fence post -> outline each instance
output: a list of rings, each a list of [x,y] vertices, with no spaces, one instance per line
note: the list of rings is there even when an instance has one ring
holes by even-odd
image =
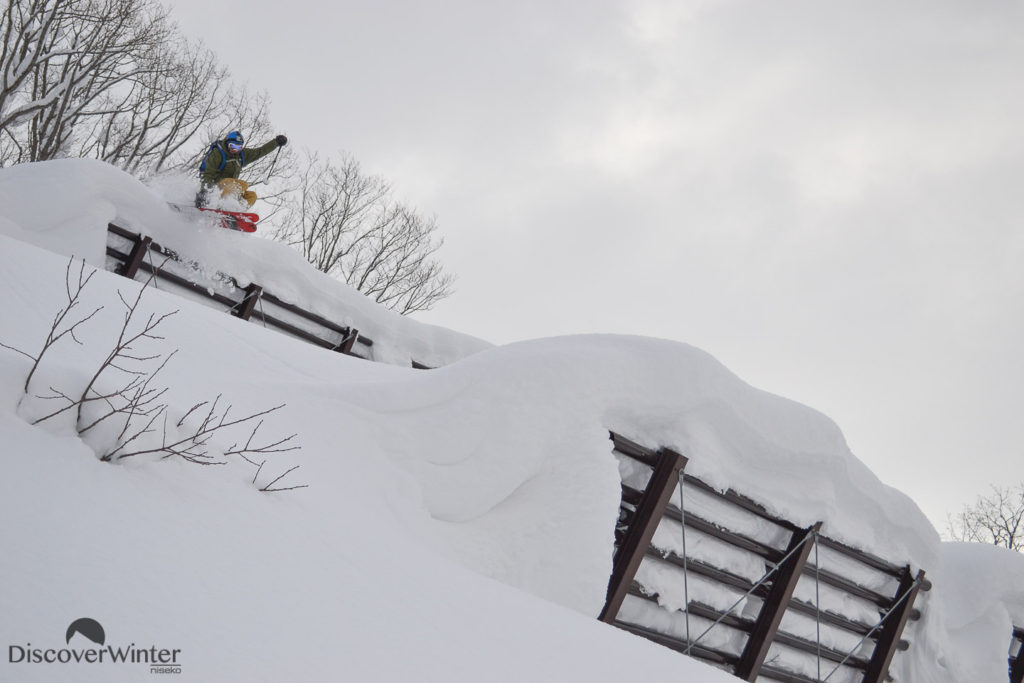
[[[334,350],[346,355],[352,355],[352,350],[358,338],[359,331],[350,327],[348,333],[345,337]]]
[[[906,598],[889,614],[879,633],[879,637],[863,679],[863,683],[883,683],[886,679],[891,662],[899,645],[901,635],[910,616],[918,593],[924,583],[925,572],[921,569],[915,577],[911,575],[910,566],[905,569],[894,600],[898,600],[906,593]]]
[[[254,310],[257,303],[262,295],[263,289],[258,285],[252,282],[245,290],[245,295],[239,307],[235,309],[232,313],[243,320],[249,320]]]
[[[152,239],[150,236],[144,236],[136,240],[127,260],[119,270],[120,274],[130,279],[134,279],[149,249]]]
[[[606,601],[598,620],[609,624],[613,623],[650,543],[678,481],[680,471],[686,466],[687,458],[671,449],[664,448],[658,451],[658,460],[630,525],[615,555],[612,574],[609,582]]]
[[[1010,683],[1024,683],[1024,629],[1013,629],[1012,639],[1021,641],[1021,647],[1015,659],[1011,660],[1009,669],[1010,677]]]
[[[805,530],[794,532],[786,553],[789,557],[779,567],[771,584],[771,588],[747,642],[736,669],[736,676],[747,681],[753,681],[757,679],[771,645],[777,633],[783,617],[813,547],[813,537],[823,524],[819,522]]]

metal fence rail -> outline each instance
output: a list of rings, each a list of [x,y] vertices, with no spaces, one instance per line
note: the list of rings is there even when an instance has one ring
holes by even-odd
[[[1020,627],[1014,626],[1012,631],[1011,650],[1009,661],[1009,669],[1010,683],[1024,683],[1024,628]]]
[[[908,621],[921,617],[913,605],[919,592],[931,588],[922,571],[913,574],[909,569],[821,534],[821,521],[805,528],[772,514],[756,501],[733,490],[722,492],[684,471],[688,459],[669,449],[652,450],[612,432],[613,451],[652,469],[644,489],[624,484],[616,537],[617,548],[607,598],[600,619],[628,631],[729,670],[743,680],[767,679],[805,683],[829,680],[838,670],[856,671],[859,681],[878,683],[886,680],[894,653],[910,647],[901,637]],[[762,603],[755,617],[715,608],[686,597],[686,637],[620,618],[622,604],[626,596],[659,610],[659,596],[636,581],[637,572],[644,559],[679,573],[680,586],[685,584],[689,575],[743,595],[734,607],[750,596]],[[711,537],[734,549],[760,559],[770,570],[758,583],[686,553],[686,529]],[[677,487],[683,503],[683,485],[753,518],[769,523],[772,538],[763,538],[733,529],[669,502]],[[793,596],[800,578],[874,606],[880,618],[872,624],[862,618],[822,609],[816,604]],[[818,547],[854,562],[889,585],[897,584],[892,593],[858,583],[857,579],[819,566]],[[651,546],[654,531],[662,519],[673,521],[683,532],[683,553]],[[817,678],[789,668],[769,655],[769,649],[782,647],[817,660]],[[720,626],[746,638],[741,651],[731,652],[701,641],[707,633]],[[816,641],[785,631],[783,618],[791,614],[817,621],[819,630]],[[844,633],[858,644],[847,652],[821,643],[821,625]],[[712,625],[697,637],[690,633],[690,617]],[[779,545],[778,536],[788,534],[789,542]]]
[[[320,347],[363,359],[369,360],[374,342],[354,328],[336,323],[282,299],[255,283],[242,287],[232,275],[218,273],[220,279],[242,294],[238,300],[214,291],[166,268],[154,264],[152,256],[157,255],[161,261],[180,263],[180,258],[175,251],[159,244],[148,237],[109,223],[108,233],[122,239],[120,244],[107,244],[106,255],[118,263],[114,271],[133,280],[140,271],[155,276],[158,282],[165,281],[224,308],[229,313],[244,320],[252,320]],[[412,368],[431,369],[428,365],[412,360]],[[293,322],[286,320],[286,316],[292,316]],[[300,320],[304,327],[297,326]]]

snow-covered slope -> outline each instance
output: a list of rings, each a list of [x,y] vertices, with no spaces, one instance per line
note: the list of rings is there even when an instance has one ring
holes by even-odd
[[[703,682],[734,678],[596,621],[609,576],[620,479],[607,436],[610,429],[653,445],[670,445],[691,457],[688,472],[770,502],[775,512],[801,524],[824,519],[829,536],[926,570],[933,582],[909,651],[898,655],[892,670],[899,681],[1004,681],[1010,623],[1024,624],[1024,563],[1019,555],[943,542],[911,500],[883,484],[851,455],[836,424],[816,411],[748,386],[703,351],[675,342],[620,336],[583,336],[542,340],[501,347],[393,315],[309,268],[286,247],[257,238],[189,224],[165,207],[159,194],[97,162],[65,161],[0,170],[0,343],[36,353],[66,295],[64,277],[69,253],[102,266],[107,221],[142,232],[205,264],[287,293],[298,304],[371,333],[395,364],[371,363],[328,352],[160,291],[146,292],[142,316],[177,310],[144,352],[179,350],[163,372],[169,415],[180,420],[196,402],[220,395],[241,415],[284,403],[285,407],[267,417],[261,433],[278,438],[295,432],[303,450],[270,455],[260,471],[233,455],[227,465],[205,467],[152,455],[101,463],[103,435],[79,440],[70,414],[32,427],[45,402],[22,394],[29,359],[0,348],[0,437],[4,443],[0,481],[0,582],[0,640],[9,648],[65,648],[64,631],[74,619],[87,615],[102,623],[112,644],[181,648],[179,680],[685,680]],[[31,385],[30,395],[84,387],[122,325],[119,289],[130,299],[141,285],[100,271],[85,291],[80,311],[105,308],[52,351]],[[10,663],[0,661],[0,680],[138,680],[149,675],[146,665]],[[300,490],[263,494],[257,488],[296,465],[281,485],[309,484]],[[428,358],[444,367],[426,372],[400,367],[408,357]],[[213,445],[220,453],[248,434],[219,434]]]
[[[386,310],[363,295],[310,267],[298,252],[272,240],[255,238],[207,224],[197,225],[170,207],[167,202],[190,204],[196,188],[183,185],[175,176],[159,179],[159,193],[109,165],[83,158],[36,164],[26,164],[4,169],[0,175],[0,231],[53,251],[82,258],[96,267],[103,268],[107,241],[105,226],[112,222],[128,230],[148,235],[158,242],[173,247],[183,258],[208,265],[209,271],[194,274],[213,289],[217,269],[234,276],[242,286],[254,281],[287,302],[295,303],[338,324],[357,327],[365,336],[383,341],[375,350],[378,360],[409,366],[411,357],[429,366],[441,365],[491,346],[482,340],[410,319]]]

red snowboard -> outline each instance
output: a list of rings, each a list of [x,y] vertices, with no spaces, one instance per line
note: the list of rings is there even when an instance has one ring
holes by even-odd
[[[215,213],[221,216],[221,225],[226,228],[251,233],[257,230],[258,215],[254,213],[229,211],[218,209],[200,207],[200,210]]]

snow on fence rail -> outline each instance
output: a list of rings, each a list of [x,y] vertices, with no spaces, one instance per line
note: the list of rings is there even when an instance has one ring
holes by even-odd
[[[611,436],[623,479],[620,518],[616,531],[616,553],[605,606],[599,619],[670,648],[707,661],[748,681],[764,679],[798,683],[862,681],[876,683],[886,680],[894,653],[910,647],[901,637],[908,621],[921,618],[913,604],[919,592],[931,588],[924,574],[844,544],[821,534],[822,521],[805,529],[773,515],[760,504],[734,491],[721,492],[683,471],[688,459],[668,448],[653,451],[612,432]],[[1024,653],[1017,662],[1024,667]]]
[[[232,275],[217,273],[217,279],[225,285],[227,293],[219,293],[189,279],[190,264],[182,262],[176,252],[153,241],[150,237],[132,232],[113,224],[108,224],[108,244],[106,251],[112,270],[133,280],[140,271],[154,275],[157,281],[170,284],[176,292],[187,297],[197,297],[208,305],[211,301],[226,307],[227,312],[244,320],[252,320],[318,346],[367,360],[372,360],[373,340],[361,335],[357,329],[336,324],[322,317],[278,298],[254,282],[243,288]],[[158,266],[146,259],[155,253],[165,261]],[[425,365],[412,360],[412,367],[420,369],[430,369]],[[237,300],[228,295],[234,292],[240,293]]]

